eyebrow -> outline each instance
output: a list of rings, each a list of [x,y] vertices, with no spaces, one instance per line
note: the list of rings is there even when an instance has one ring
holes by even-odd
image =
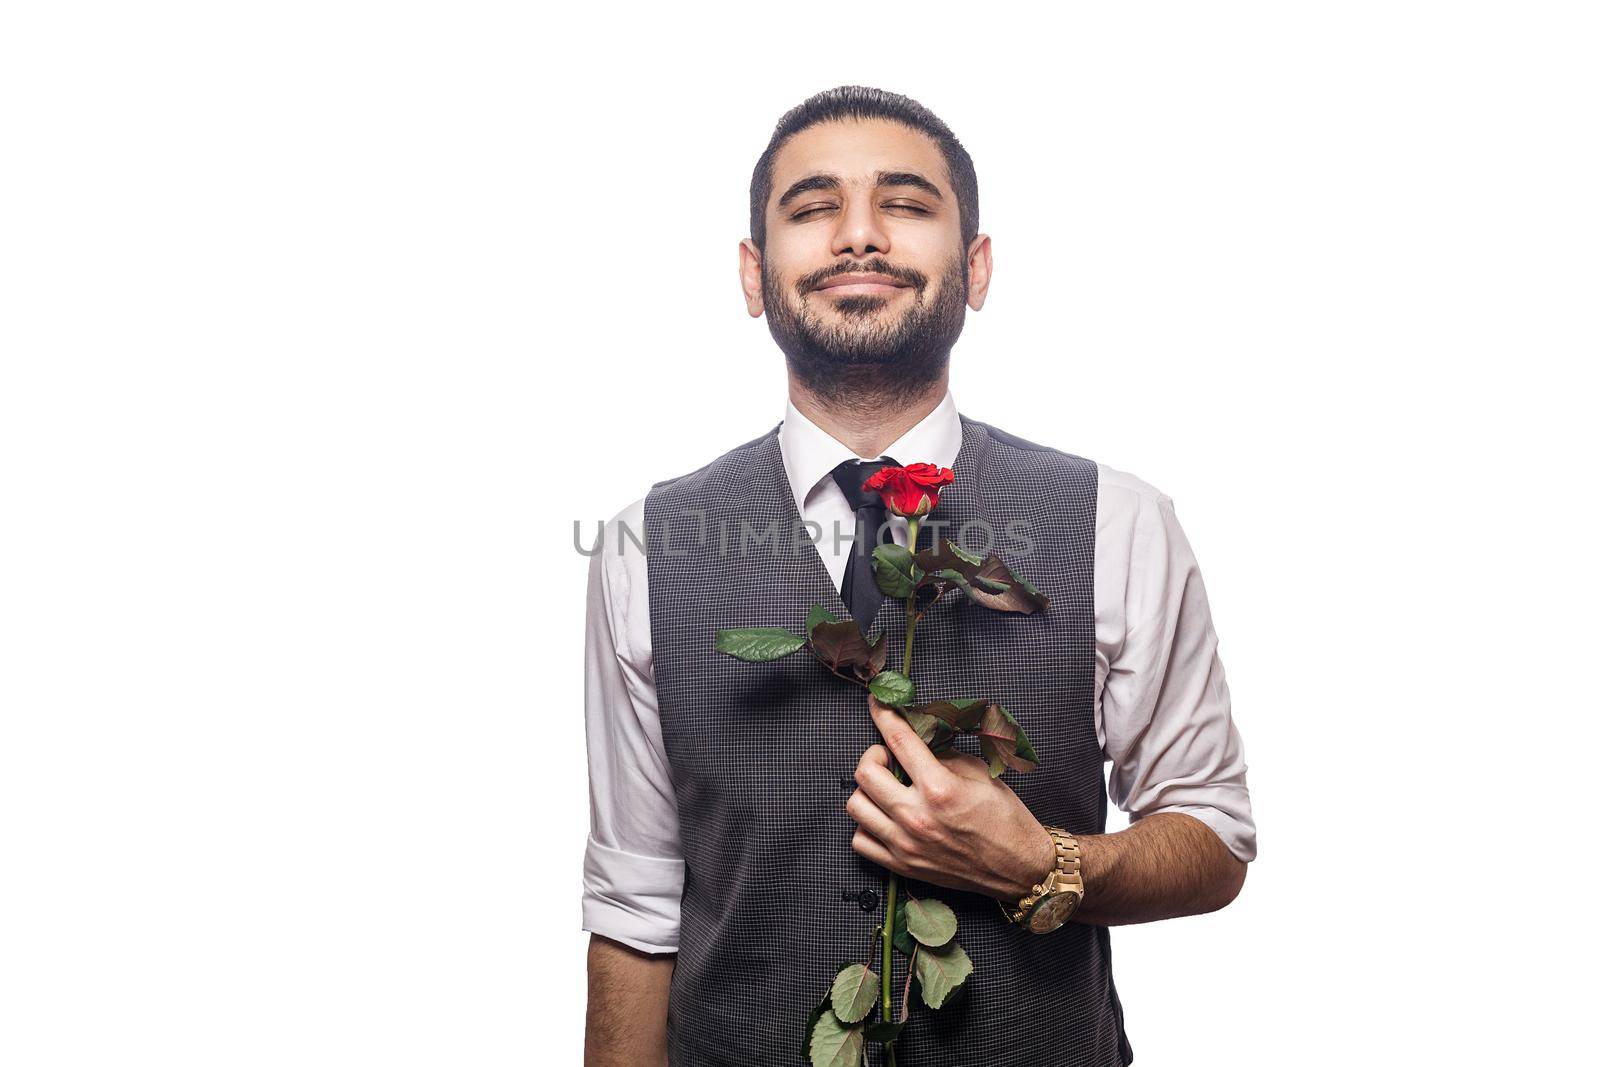
[[[875,187],[880,189],[888,187],[910,187],[919,189],[942,201],[942,193],[932,182],[915,172],[903,171],[879,171],[876,176]],[[807,192],[821,190],[838,191],[843,184],[835,174],[817,174],[805,177],[792,184],[780,197],[776,205],[779,209],[795,198]]]

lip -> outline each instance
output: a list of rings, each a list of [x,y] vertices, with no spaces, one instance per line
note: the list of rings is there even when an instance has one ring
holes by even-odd
[[[876,273],[846,273],[832,276],[826,279],[816,287],[817,291],[827,291],[833,295],[879,295],[910,287],[894,277]]]

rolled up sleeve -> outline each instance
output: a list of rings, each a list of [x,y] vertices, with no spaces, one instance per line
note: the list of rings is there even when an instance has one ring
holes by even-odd
[[[1101,709],[1110,798],[1135,821],[1158,812],[1185,812],[1209,827],[1237,859],[1250,863],[1256,856],[1256,833],[1247,781],[1247,765],[1242,739],[1232,717],[1231,700],[1218,649],[1218,641],[1198,564],[1169,497],[1126,475],[1120,476],[1138,499],[1129,501],[1131,520],[1122,531],[1111,530],[1110,538],[1126,537],[1127,580],[1117,587],[1122,599],[1111,614],[1121,613],[1124,625],[1105,657]]]
[[[684,868],[681,860],[641,855],[603,845],[590,834],[584,860],[583,928],[651,953],[677,952],[679,917]]]
[[[661,733],[649,651],[648,590],[643,555],[618,527],[623,523],[642,538],[642,499],[608,522],[599,552],[590,559],[585,632],[585,724],[591,816],[582,872],[582,928],[650,953],[677,952],[684,870],[675,797]]]

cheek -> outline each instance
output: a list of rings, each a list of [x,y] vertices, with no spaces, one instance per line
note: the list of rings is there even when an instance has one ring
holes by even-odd
[[[795,281],[802,276],[834,265],[839,258],[833,252],[824,227],[816,227],[794,231],[786,231],[780,234],[769,231],[767,246],[764,253],[764,261],[768,269],[792,289]]]
[[[903,265],[917,269],[932,279],[938,277],[956,257],[964,255],[958,230],[953,225],[948,229],[919,225],[900,227],[890,231],[892,246],[891,258]]]

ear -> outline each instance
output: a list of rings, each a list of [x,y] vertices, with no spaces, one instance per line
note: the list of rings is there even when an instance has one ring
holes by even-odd
[[[974,311],[981,310],[986,298],[987,291],[992,275],[992,259],[991,242],[988,235],[980,233],[974,237],[967,251],[967,259],[969,283],[968,304]]]
[[[760,317],[764,310],[761,280],[762,253],[750,238],[741,239],[739,250],[740,263],[739,268],[741,287],[743,291],[748,312],[751,317]]]

